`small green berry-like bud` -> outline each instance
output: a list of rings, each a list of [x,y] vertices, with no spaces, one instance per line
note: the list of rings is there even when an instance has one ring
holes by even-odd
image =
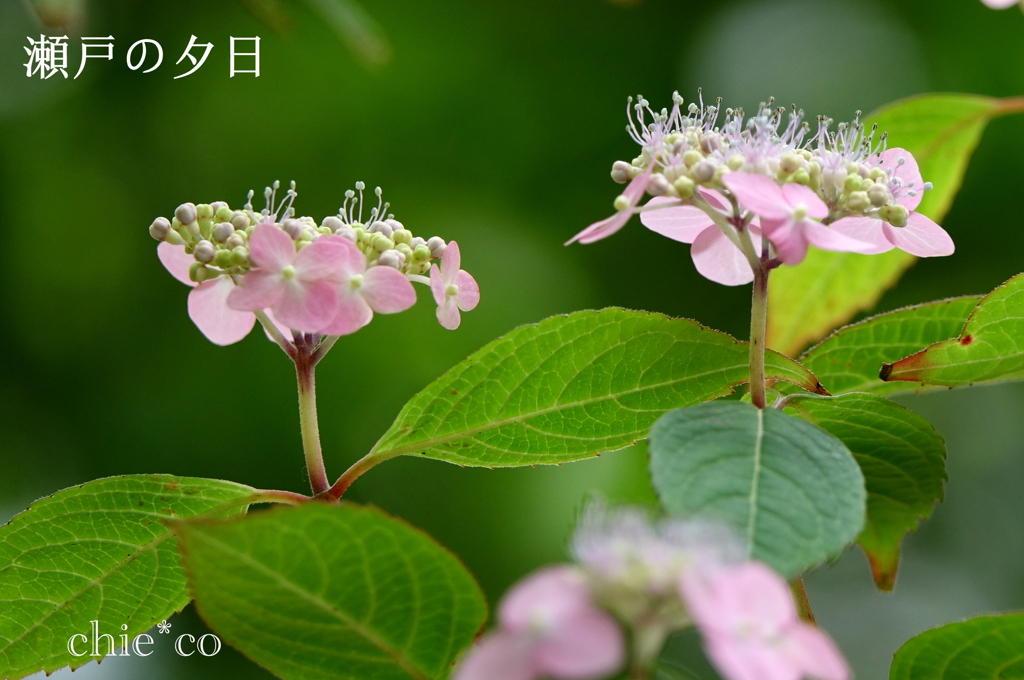
[[[781,159],[780,168],[786,173],[791,174],[802,168],[802,157],[795,153],[788,153]]]
[[[206,240],[201,240],[196,246],[193,253],[196,260],[203,263],[207,263],[212,262],[216,254],[216,249],[210,241]]]
[[[869,207],[871,203],[869,199],[868,193],[861,191],[855,191],[849,194],[847,201],[847,208],[855,212],[861,212]]]
[[[166,240],[168,234],[171,230],[170,222],[165,217],[159,217],[154,220],[149,229],[149,233],[155,240],[162,241]]]
[[[906,226],[909,215],[909,211],[904,205],[895,204],[889,207],[889,215],[888,220],[891,225],[898,227],[902,227]]]
[[[855,174],[849,174],[846,178],[843,185],[845,190],[851,192],[861,191],[861,179],[859,175]]]
[[[232,249],[233,259],[234,263],[239,266],[246,266],[249,262],[249,250],[244,246],[239,246]]]
[[[393,241],[382,233],[372,234],[370,243],[373,249],[379,253],[393,249],[394,245]]]
[[[167,232],[164,241],[173,245],[183,245],[187,242],[181,235],[181,234],[173,229],[172,229]]]
[[[407,244],[411,243],[413,237],[412,232],[401,227],[400,229],[394,230],[392,234],[392,240],[397,244]]]
[[[431,252],[429,247],[423,243],[415,247],[413,251],[413,259],[419,262],[427,262],[431,257]]]
[[[687,167],[692,167],[703,160],[703,155],[698,151],[694,149],[690,149],[683,154],[682,159],[684,163]]]
[[[396,244],[395,249],[404,256],[406,260],[412,259],[413,255],[413,251],[408,244],[401,243]]]
[[[215,211],[211,205],[207,204],[200,204],[196,206],[196,210],[197,218],[204,218],[209,219],[214,216]]]
[[[674,181],[673,185],[679,197],[684,200],[688,199],[693,196],[696,185],[693,180],[685,176],[681,176]]]
[[[213,261],[213,264],[219,267],[224,268],[230,267],[233,263],[233,253],[229,250],[224,250],[222,249],[217,251]]]
[[[889,198],[889,193],[887,188],[881,184],[875,184],[867,190],[867,195],[872,205],[876,207],[880,207],[888,202]]]
[[[619,195],[613,202],[613,208],[617,211],[621,211],[626,210],[629,206],[629,199],[623,195]]]
[[[245,246],[247,240],[244,231],[236,231],[225,240],[225,244],[228,248],[233,249],[241,246]]]
[[[223,243],[232,235],[234,234],[235,230],[234,225],[227,221],[223,221],[216,225],[213,230],[213,236],[218,242]]]
[[[739,170],[743,166],[745,159],[742,154],[737,153],[734,154],[728,159],[727,164],[730,170],[735,171]]]
[[[792,181],[805,186],[811,183],[811,178],[809,172],[805,169],[801,168],[795,172],[792,176]]]
[[[195,205],[191,203],[183,203],[175,211],[175,217],[182,225],[187,225],[196,221],[197,217],[197,209]]]
[[[215,222],[229,222],[233,216],[234,213],[226,203],[218,202],[217,208],[214,215]],[[212,207],[215,204],[211,204]]]
[[[197,221],[202,238],[207,239],[211,239],[214,226],[213,220],[211,218],[201,217]]]

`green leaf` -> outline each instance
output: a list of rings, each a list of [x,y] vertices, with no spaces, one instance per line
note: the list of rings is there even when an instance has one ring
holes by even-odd
[[[654,420],[670,409],[704,402],[733,392],[733,386],[749,381],[748,345],[687,319],[671,319],[663,315],[612,308],[554,317],[515,330],[490,343],[447,372],[409,401],[367,458],[385,459],[404,454],[417,454],[462,465],[499,467],[570,462],[630,446],[644,437]],[[794,382],[809,391],[821,390],[813,375],[798,364],[777,353],[768,353],[765,367],[770,378]]]
[[[836,556],[860,534],[865,520],[865,483],[860,468],[842,441],[810,423],[772,408],[760,409],[744,402],[721,402],[674,410],[660,419],[650,431],[651,479],[665,509],[672,514],[702,515],[730,523],[747,542],[750,556],[767,563],[789,579],[825,560]]]
[[[869,558],[876,585],[883,590],[891,590],[895,582],[901,540],[906,533],[915,529],[920,521],[929,516],[936,501],[942,501],[946,481],[944,440],[929,422],[917,414],[891,401],[874,395],[854,393],[832,398],[794,398],[789,401],[786,411],[802,417],[840,439],[852,452],[864,475],[867,494],[867,520],[857,541]]]
[[[885,291],[893,285],[916,258],[897,249],[881,255],[863,255],[822,251],[812,248],[804,262],[798,267],[782,267],[773,274],[769,294],[768,346],[791,355],[858,313],[874,306]],[[969,160],[989,120],[995,117],[1021,111],[1021,102],[1017,99],[1001,100],[961,94],[931,94],[912,97],[888,105],[868,117],[866,124],[877,124],[888,136],[888,146],[905,148],[916,157],[924,179],[933,183],[934,189],[926,193],[918,211],[941,223],[959,189]]]
[[[237,520],[178,522],[176,526],[198,611],[215,632],[256,662],[286,680],[331,679],[421,680],[445,677],[459,652],[470,643],[486,619],[486,604],[475,581],[460,561],[426,534],[375,508],[314,502],[255,514]]]
[[[71,656],[66,646],[73,634],[89,634],[91,620],[99,620],[101,632],[133,638],[184,607],[190,600],[174,537],[161,520],[210,513],[242,513],[255,490],[232,482],[161,475],[136,475],[101,479],[67,489],[39,500],[0,529],[0,678],[14,680],[39,671],[51,672],[65,666],[79,667],[95,658]]]
[[[890,671],[889,680],[1019,680],[1024,678],[1024,613],[982,616],[932,629],[908,641],[896,652]]]
[[[958,337],[937,343],[915,354],[890,364],[884,364],[880,376],[882,380],[919,382],[924,386],[939,386],[954,387],[994,383],[1024,379],[1024,273],[1011,279],[983,298],[970,316]]]
[[[818,345],[805,352],[799,359],[834,395],[852,392],[870,392],[881,396],[910,391],[922,391],[919,387],[905,383],[883,381],[878,374],[883,363],[895,361],[933,343],[958,336],[971,313],[981,299],[981,296],[969,296],[927,303],[874,316],[836,331]],[[776,388],[785,394],[799,391],[787,384]]]

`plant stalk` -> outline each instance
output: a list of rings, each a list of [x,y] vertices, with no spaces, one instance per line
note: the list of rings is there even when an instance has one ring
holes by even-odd
[[[312,355],[301,347],[294,357],[297,377],[301,434],[307,469],[313,494],[318,495],[327,491],[330,487],[323,460],[318,428],[315,387],[315,369]]]
[[[765,362],[765,352],[768,294],[768,285],[769,269],[763,259],[754,270],[754,278],[752,292],[750,347],[749,361],[750,365],[750,387],[752,402],[757,408],[762,409],[766,407]]]
[[[816,626],[816,620],[812,609],[809,600],[802,577],[798,577],[789,583],[796,602],[798,613],[801,619]]]

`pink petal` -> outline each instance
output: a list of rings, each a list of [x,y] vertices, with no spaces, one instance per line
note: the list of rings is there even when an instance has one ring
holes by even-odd
[[[716,568],[712,571],[690,570],[680,580],[680,591],[691,615],[703,634],[717,634],[732,636],[739,631],[754,624],[755,630],[747,632],[748,636],[762,629],[781,629],[799,621],[789,589],[784,580],[761,562],[749,561],[741,564]]]
[[[273,312],[278,320],[292,329],[306,333],[319,332],[333,320],[338,310],[338,293],[334,285],[326,281],[303,283],[293,279],[283,285],[281,298],[273,306]]]
[[[480,294],[478,285],[474,278],[467,272],[460,270],[456,276],[455,283],[460,291],[454,298],[458,307],[463,311],[470,311],[476,307],[479,302]]]
[[[336,241],[329,241],[325,239],[319,239],[301,249],[297,254],[294,261],[297,278],[304,282],[312,282],[327,278],[333,275],[340,275],[340,270],[346,265],[346,249]],[[347,243],[352,243],[342,238]]]
[[[913,255],[920,257],[947,256],[953,254],[955,247],[951,238],[945,230],[923,214],[917,213],[911,213],[908,218],[906,226],[901,228],[884,223],[882,228],[889,241],[899,248]]]
[[[236,311],[227,305],[228,296],[237,288],[229,277],[221,276],[213,280],[208,280],[197,286],[190,293],[188,299],[188,310],[190,318],[207,338],[214,343],[222,346],[232,344],[241,340],[251,331],[256,321],[255,315],[250,311]]]
[[[456,276],[461,267],[461,257],[458,245],[455,241],[450,241],[447,245],[440,259],[441,273],[444,281],[446,285],[454,282]]]
[[[283,293],[283,283],[278,275],[268,271],[256,270],[251,271],[242,278],[240,285],[235,287],[228,298],[228,305],[233,309],[241,311],[254,311],[267,308],[277,303]]]
[[[783,651],[803,673],[818,680],[848,680],[851,676],[851,672],[841,653],[832,640],[821,630],[808,624],[801,622],[788,632]]]
[[[179,281],[194,288],[197,284],[189,278],[189,270],[192,264],[196,261],[193,256],[186,253],[184,245],[175,245],[165,242],[161,242],[157,248],[158,258],[168,271]]]
[[[699,187],[698,190],[702,197],[715,209],[725,214],[732,214],[732,207],[730,201],[722,194],[718,191]]]
[[[590,592],[578,569],[563,565],[556,565],[543,568],[522,579],[507,592],[500,605],[498,615],[501,626],[505,629],[513,631],[529,631],[539,620],[547,623],[550,628],[558,628],[563,622],[572,620],[590,612],[592,608]]]
[[[656,197],[647,202],[646,207],[668,204],[676,206],[641,212],[640,217],[641,223],[650,230],[674,240],[685,243],[692,243],[699,234],[714,223],[708,215],[702,210],[693,206],[685,205],[678,205],[678,199],[662,197]]]
[[[801,224],[804,238],[811,244],[820,249],[841,252],[852,252],[864,254],[871,254],[876,252],[876,247],[873,243],[859,241],[820,223],[807,220]]]
[[[785,199],[790,206],[794,208],[800,205],[805,206],[808,211],[809,216],[816,219],[823,219],[828,216],[829,210],[825,203],[809,188],[800,184],[788,183],[782,186],[782,192]]]
[[[732,172],[723,176],[722,181],[737,198],[742,207],[764,218],[779,220],[788,218],[792,212],[783,195],[781,188],[772,180],[762,175],[750,173]]]
[[[372,310],[379,313],[388,314],[400,312],[410,308],[416,301],[416,293],[408,279],[400,271],[388,266],[374,266],[365,272],[363,286],[356,291],[366,300]]]
[[[454,330],[458,328],[461,322],[461,316],[458,307],[453,297],[443,304],[437,307],[436,315],[439,322],[443,327],[449,330]]]
[[[340,245],[343,251],[338,255],[338,270],[335,275],[337,282],[346,283],[351,276],[363,273],[366,269],[366,257],[355,244],[343,237],[335,235],[336,236],[322,236],[315,241]]]
[[[296,257],[295,244],[292,238],[279,227],[272,223],[264,222],[256,225],[249,239],[250,256],[253,263],[258,266],[271,272],[278,273],[286,266],[291,265]]]
[[[437,266],[432,266],[430,270],[430,286],[435,302],[438,306],[444,305],[447,299],[446,290],[446,285],[440,272]]]
[[[828,227],[834,231],[871,246],[871,248],[858,251],[863,254],[878,254],[892,250],[894,246],[886,237],[882,229],[883,221],[877,218],[862,216],[853,216],[840,219]]]
[[[291,330],[277,320],[270,309],[265,309],[264,312],[270,321],[278,330],[283,335],[285,339],[290,341],[294,339]],[[276,342],[265,327],[264,329],[264,333],[269,340],[273,342]]]
[[[991,8],[998,9],[1002,9],[1007,8],[1017,3],[1021,0],[981,0],[984,4]]]
[[[706,278],[721,284],[729,286],[742,285],[753,281],[753,272],[745,256],[721,231],[716,225],[707,228],[695,239],[691,248],[691,256],[698,272]],[[751,228],[751,232],[755,237],[755,244],[759,241],[761,231]]]
[[[917,208],[923,198],[923,180],[916,160],[910,152],[901,148],[891,148],[882,153],[879,158],[880,166],[883,170],[894,169],[894,176],[902,180],[905,187],[895,202],[906,207],[912,211]],[[910,190],[915,190],[916,195],[910,196],[906,187],[912,183]],[[904,164],[899,164],[899,158],[904,158]]]
[[[372,320],[373,312],[363,297],[356,292],[339,292],[338,308],[331,322],[320,331],[327,335],[346,335],[356,332]]]
[[[611,616],[599,610],[593,609],[582,615],[578,615],[545,633],[537,643],[534,659],[536,669],[541,675],[564,679],[582,679],[608,676],[620,668],[625,660],[625,646],[622,632],[619,626]]]
[[[487,636],[470,650],[462,660],[453,676],[453,680],[533,680],[536,676],[533,664],[533,642],[528,636],[502,631],[497,631]]]
[[[757,640],[741,640],[716,635],[711,637],[704,636],[704,647],[708,657],[724,680],[803,680],[803,674],[797,665],[778,650]]]
[[[798,265],[806,256],[808,244],[800,224],[795,223],[792,219],[788,218],[783,220],[762,220],[764,229],[775,248],[780,260],[789,265]]]
[[[622,194],[628,199],[627,208],[604,220],[592,224],[564,244],[568,245],[577,241],[584,244],[592,243],[612,235],[622,228],[629,220],[636,206],[643,195],[651,178],[651,170],[649,169],[644,173],[633,178]]]

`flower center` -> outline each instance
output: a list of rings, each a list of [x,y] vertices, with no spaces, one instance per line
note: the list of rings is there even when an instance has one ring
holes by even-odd
[[[798,221],[803,220],[807,216],[808,212],[808,208],[805,204],[801,203],[795,206],[793,210],[793,218]]]
[[[364,276],[361,274],[355,274],[350,277],[349,282],[349,286],[352,291],[355,291],[362,287],[364,280]]]
[[[447,297],[453,297],[459,295],[459,287],[455,284],[447,284],[445,291]]]
[[[286,265],[281,271],[281,276],[286,280],[290,280],[296,276],[296,268],[292,265]]]

